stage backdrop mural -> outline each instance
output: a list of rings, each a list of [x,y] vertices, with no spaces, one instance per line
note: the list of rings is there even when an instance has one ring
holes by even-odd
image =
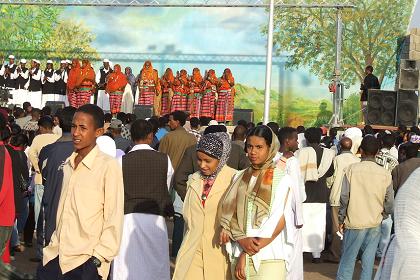
[[[161,76],[167,66],[175,71],[185,69],[191,74],[193,67],[200,67],[202,74],[212,67],[220,77],[224,68],[231,68],[236,83],[235,107],[254,109],[256,122],[262,119],[264,93],[267,10],[262,8],[177,8],[91,7],[53,7],[0,5],[0,56],[5,57],[12,52],[17,58],[53,59],[57,64],[60,59],[81,58],[86,57],[94,60],[96,69],[101,65],[100,59],[107,58],[114,63],[132,67],[134,73],[139,73],[144,61],[150,58]],[[317,125],[327,123],[331,115],[331,95],[327,86],[331,82],[335,58],[335,10],[321,9],[275,9],[275,53],[271,91],[271,120],[290,125]],[[406,34],[414,0],[388,1],[354,0],[357,8],[343,11],[344,26],[343,41],[343,65],[342,76],[346,86],[345,116],[347,123],[356,123],[359,119],[359,87],[365,65],[371,64],[376,68],[375,72],[382,82],[382,88],[393,88],[398,49],[396,40]]]

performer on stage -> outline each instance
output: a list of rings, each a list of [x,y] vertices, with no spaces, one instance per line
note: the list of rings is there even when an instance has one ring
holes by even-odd
[[[121,111],[122,100],[123,98],[124,90],[128,82],[125,74],[121,72],[121,67],[118,63],[114,67],[114,71],[107,77],[106,92],[109,96],[110,108],[112,114],[115,115]]]
[[[113,72],[110,66],[110,62],[107,58],[103,60],[103,65],[96,74],[96,83],[98,84],[98,88],[97,105],[105,111],[108,111],[110,108],[109,96],[106,92],[105,90],[107,83],[107,78],[109,74]]]
[[[73,59],[72,63],[68,65],[70,69],[68,73],[67,88],[67,94],[69,105],[76,108],[77,106],[76,92],[77,88],[77,82],[81,73],[80,63],[78,59]]]
[[[151,61],[146,61],[140,73],[138,83],[139,90],[138,101],[138,105],[153,105],[154,109],[154,115],[159,116],[160,114],[160,104],[161,88],[159,80],[158,71],[153,68]]]
[[[193,70],[193,74],[191,80],[191,93],[189,97],[190,103],[189,109],[190,113],[190,117],[195,117],[200,118],[201,105],[202,101],[203,79],[199,69],[198,68],[194,68]]]
[[[378,78],[374,75],[373,74],[373,67],[369,65],[365,69],[365,75],[366,75],[362,84],[360,88],[361,92],[361,96],[360,100],[361,104],[361,109],[363,113],[363,120],[366,125],[367,121],[367,111],[368,91],[370,89],[380,89],[380,84]]]
[[[68,101],[66,97],[66,91],[68,76],[67,66],[67,62],[66,60],[62,60],[60,64],[60,69],[56,70],[55,73],[55,87],[56,101],[60,101],[65,102],[65,105],[68,106]]]
[[[16,69],[14,75],[16,78],[15,89],[15,93],[13,96],[13,102],[14,104],[22,106],[24,102],[28,100],[28,92],[25,88],[25,86],[29,79],[29,69],[25,67],[27,62],[25,58],[20,60],[20,64]]]
[[[161,110],[161,115],[163,116],[169,114],[171,111],[171,103],[174,93],[173,89],[173,85],[175,80],[172,69],[171,68],[167,68],[164,75],[162,77],[160,82],[161,84],[162,89]]]
[[[29,80],[27,84],[25,86],[29,91],[28,96],[28,100],[25,100],[30,102],[33,108],[41,108],[42,102],[42,96],[41,98],[42,92],[42,83],[41,79],[42,75],[42,70],[38,67],[40,67],[40,61],[35,59],[33,59],[31,63],[31,68],[29,72]]]
[[[3,84],[0,85],[10,89],[15,89],[15,78],[14,73],[16,69],[17,65],[15,65],[14,60],[15,62],[15,57],[12,55],[10,55],[9,58],[9,64],[3,64],[0,70],[0,76],[4,77],[3,78]]]
[[[56,96],[55,87],[55,73],[53,68],[53,64],[52,60],[47,60],[46,68],[42,75],[41,79],[42,83],[42,106],[45,106],[46,102],[49,101],[56,101],[56,99],[55,94]]]
[[[226,68],[224,71],[223,76],[220,78],[219,83],[218,96],[216,114],[216,121],[221,122],[226,122],[233,121],[234,97],[235,93],[234,84],[234,77],[233,77],[230,69]]]
[[[187,99],[189,92],[189,86],[188,75],[186,70],[182,69],[181,71],[177,73],[177,77],[174,81],[174,85],[173,89],[174,91],[174,95],[171,102],[171,112],[178,111],[186,111],[187,109]]]
[[[77,86],[78,88],[76,94],[77,108],[90,103],[90,100],[95,88],[95,73],[90,63],[87,59],[83,59],[85,60],[82,60],[82,66],[80,70],[80,76],[78,77]]]
[[[203,87],[204,92],[203,95],[201,102],[201,111],[200,116],[203,117],[214,119],[215,113],[215,105],[217,97],[217,86],[218,80],[215,73],[215,70],[211,69],[206,73],[206,75]]]
[[[136,89],[137,87],[136,82],[136,78],[132,72],[132,68],[130,67],[126,67],[125,70],[125,74],[127,78],[128,83],[130,84],[132,96],[133,100],[134,100],[136,93]]]

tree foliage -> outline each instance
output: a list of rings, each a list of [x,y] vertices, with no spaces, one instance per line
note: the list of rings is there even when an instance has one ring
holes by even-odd
[[[93,56],[97,55],[95,50],[91,46],[94,37],[90,31],[81,24],[73,21],[64,21],[60,18],[63,8],[55,6],[5,5],[0,5],[0,43],[0,57],[4,57],[12,52],[15,56],[19,57],[43,59],[51,58],[57,60],[68,57],[61,52],[90,52]]]
[[[402,0],[398,1],[392,0],[352,0],[356,8],[343,10],[342,15],[344,24],[343,28],[342,65],[341,77],[344,82],[352,84],[363,79],[365,66],[372,65],[381,82],[384,77],[395,74],[395,64],[397,47],[397,39],[405,34],[413,7],[413,0]],[[305,66],[322,80],[330,80],[333,76],[335,64],[336,38],[336,9],[286,9],[276,8],[274,16],[274,42],[277,53],[287,52],[291,55],[286,67],[295,68]],[[307,0],[308,3],[320,1]],[[262,32],[267,33],[266,26]],[[338,2],[333,0],[323,2]]]

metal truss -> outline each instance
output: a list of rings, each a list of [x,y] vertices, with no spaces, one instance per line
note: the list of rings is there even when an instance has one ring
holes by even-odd
[[[269,1],[265,0],[0,0],[0,4],[17,5],[39,5],[43,6],[47,5],[62,6],[108,6],[131,7],[248,7],[267,8],[269,5]],[[275,0],[275,7],[292,8],[351,8],[355,7],[353,1],[349,0],[345,0],[335,3],[325,0],[312,1],[304,0]]]

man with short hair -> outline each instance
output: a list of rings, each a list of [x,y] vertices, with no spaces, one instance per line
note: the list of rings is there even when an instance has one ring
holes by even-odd
[[[38,280],[74,279],[107,279],[111,262],[118,253],[121,239],[124,208],[124,193],[121,167],[116,160],[100,151],[96,144],[96,139],[103,134],[104,116],[103,112],[97,105],[87,104],[78,108],[73,118],[71,132],[75,151],[63,164],[63,179],[62,190],[58,207],[56,228],[52,235],[50,243],[44,250],[43,266],[38,267]]]
[[[15,62],[15,58],[14,55],[9,55],[9,63],[7,64],[2,65],[0,69],[0,75],[1,77],[2,75],[4,84],[1,84],[0,86],[3,86],[10,89],[15,89],[15,84],[16,78],[14,74],[17,66],[14,62]]]
[[[23,105],[23,103],[27,100],[28,96],[28,92],[25,88],[25,86],[29,79],[29,70],[26,66],[27,62],[25,58],[20,60],[20,65],[16,67],[14,74],[15,78],[16,78],[15,89],[15,93],[13,97],[13,102],[14,104]]]
[[[109,111],[110,109],[109,94],[105,92],[105,90],[107,82],[107,78],[109,74],[113,72],[113,71],[110,66],[110,62],[108,58],[103,60],[103,65],[96,74],[96,78],[95,79],[98,86],[97,101],[97,105],[105,111]]]
[[[340,206],[340,202],[341,188],[344,175],[347,167],[354,163],[360,162],[360,159],[354,155],[351,151],[352,145],[352,140],[344,136],[340,141],[340,147],[341,153],[337,156],[335,158],[333,162],[334,166],[334,172],[333,176],[328,179],[328,185],[331,189],[329,200],[331,208],[331,213],[332,225],[330,235],[331,233],[331,243],[329,249],[329,255],[327,261],[335,263],[339,263],[340,258],[341,254],[341,241],[337,233],[339,230],[338,215],[338,211]]]
[[[54,101],[61,101],[65,103],[67,107],[68,105],[68,99],[66,93],[68,76],[67,69],[67,64],[65,60],[61,60],[59,69],[55,71],[55,90],[56,98],[58,98]]]
[[[398,165],[392,170],[393,187],[396,194],[398,190],[415,170],[420,167],[420,160],[417,156],[420,145],[415,143],[408,143],[400,146],[400,150],[402,150],[405,154],[405,160]]]
[[[194,117],[190,119],[190,129],[189,133],[193,134],[196,138],[198,143],[199,140],[200,141],[201,136],[200,129],[200,120],[196,117]]]
[[[121,133],[123,124],[121,120],[116,119],[112,119],[109,128],[116,145],[116,149],[119,149],[125,153],[126,153],[128,149],[132,147],[132,142],[121,136]]]
[[[367,122],[367,111],[368,91],[370,89],[380,89],[380,84],[378,79],[373,73],[374,68],[370,65],[368,65],[365,69],[365,77],[363,82],[360,87],[361,93],[360,101],[361,103],[361,107],[363,115],[363,120],[366,125]]]
[[[382,137],[381,141],[382,143],[382,147],[378,153],[375,158],[377,163],[381,166],[382,166],[386,169],[391,172],[398,164],[398,158],[391,154],[391,148],[394,147],[396,138],[393,134],[386,134]]]
[[[375,257],[381,233],[381,224],[383,217],[392,214],[394,195],[391,176],[389,172],[375,162],[375,157],[379,149],[379,142],[374,136],[367,136],[362,141],[360,148],[363,160],[359,163],[354,163],[346,169],[342,184],[341,196],[340,197],[339,222],[340,232],[344,235],[343,246],[343,250],[337,274],[337,280],[343,280],[352,279],[356,260],[359,253],[361,254],[362,270],[360,279],[372,279],[372,275]]]
[[[245,143],[247,131],[246,127],[238,124],[235,128],[232,135],[232,143],[239,145],[242,149],[245,149]]]
[[[154,150],[151,146],[154,137],[152,125],[147,121],[138,119],[131,126],[131,136],[135,145],[128,154],[121,158],[124,183],[124,227],[120,251],[113,264],[113,280],[131,279],[137,277],[144,279],[170,279],[170,268],[168,244],[168,236],[165,218],[173,216],[173,208],[169,190],[171,181],[174,171],[168,155]],[[138,252],[142,252],[143,257],[138,257]]]

